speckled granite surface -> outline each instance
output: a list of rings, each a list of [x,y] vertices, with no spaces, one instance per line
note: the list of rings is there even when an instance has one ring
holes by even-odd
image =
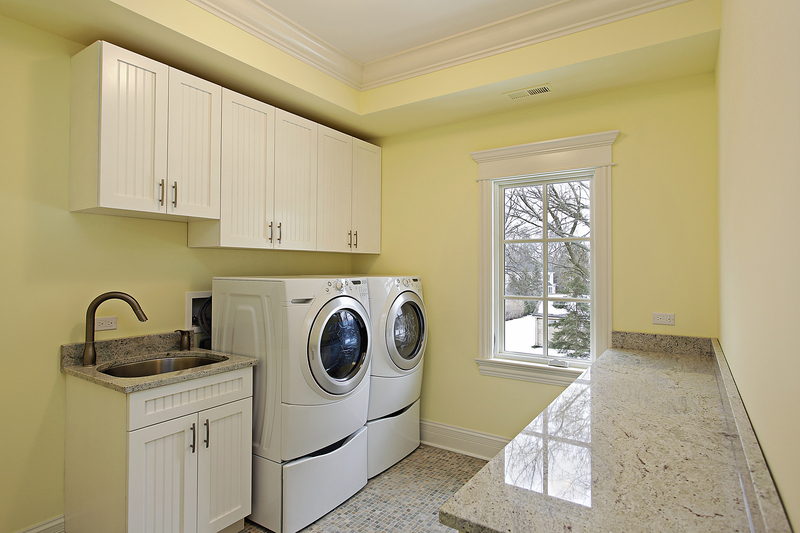
[[[122,393],[130,393],[194,379],[256,365],[258,359],[200,349],[180,352],[180,333],[167,333],[154,335],[122,338],[95,342],[98,365],[90,367],[83,367],[83,353],[84,343],[61,345],[61,368],[63,372],[81,378]],[[220,362],[190,369],[137,378],[120,378],[101,373],[107,368],[130,362],[142,361],[166,356],[199,356],[217,358]],[[192,333],[192,345],[195,340]]]
[[[660,352],[684,354],[704,354],[709,356],[713,355],[712,346],[712,339],[708,338],[655,334],[612,331],[612,348],[653,352]]]
[[[467,533],[524,532],[672,531],[737,532],[752,531],[737,464],[736,435],[731,432],[718,386],[717,358],[701,354],[661,353],[624,349],[610,349],[603,355],[439,510],[441,523]],[[791,531],[782,508],[768,512],[779,515],[767,529],[754,523],[753,531]]]

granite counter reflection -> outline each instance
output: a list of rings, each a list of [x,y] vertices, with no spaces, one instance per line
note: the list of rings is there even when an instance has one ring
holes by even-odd
[[[467,533],[581,531],[593,532],[672,531],[734,532],[751,530],[719,389],[713,356],[642,352],[611,349],[603,355],[440,509],[441,523]]]

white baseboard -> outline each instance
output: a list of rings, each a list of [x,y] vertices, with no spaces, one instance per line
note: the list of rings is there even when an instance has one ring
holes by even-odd
[[[499,453],[509,441],[509,439],[430,421],[420,420],[421,443],[485,460],[489,460]]]
[[[65,533],[65,520],[63,516],[58,517],[20,531],[17,533]]]

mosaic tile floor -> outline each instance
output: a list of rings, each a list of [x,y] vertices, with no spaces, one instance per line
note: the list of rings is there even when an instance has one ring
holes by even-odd
[[[486,461],[422,444],[417,450],[390,469],[370,480],[362,490],[330,513],[303,529],[300,533],[390,533],[428,533],[433,532],[452,533],[456,530],[441,525],[438,520],[438,508],[485,465]],[[270,531],[254,523],[246,521],[245,533],[259,533]]]

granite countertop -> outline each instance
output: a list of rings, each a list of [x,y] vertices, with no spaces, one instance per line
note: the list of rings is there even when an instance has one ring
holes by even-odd
[[[646,352],[634,349],[609,349],[440,509],[440,523],[466,533],[553,532],[701,531],[705,532],[792,531],[756,441],[738,397],[721,350],[715,342],[713,355]]]
[[[180,334],[176,333],[161,334],[108,340],[95,342],[97,366],[84,367],[82,363],[84,343],[61,345],[61,366],[62,372],[126,394],[239,369],[255,366],[259,360],[255,358],[195,348],[188,351],[180,351]],[[127,363],[147,360],[163,357],[185,357],[188,356],[201,356],[219,360],[219,362],[189,369],[176,371],[150,376],[131,378],[114,377],[100,372],[108,368]],[[195,338],[192,333],[192,346]]]

